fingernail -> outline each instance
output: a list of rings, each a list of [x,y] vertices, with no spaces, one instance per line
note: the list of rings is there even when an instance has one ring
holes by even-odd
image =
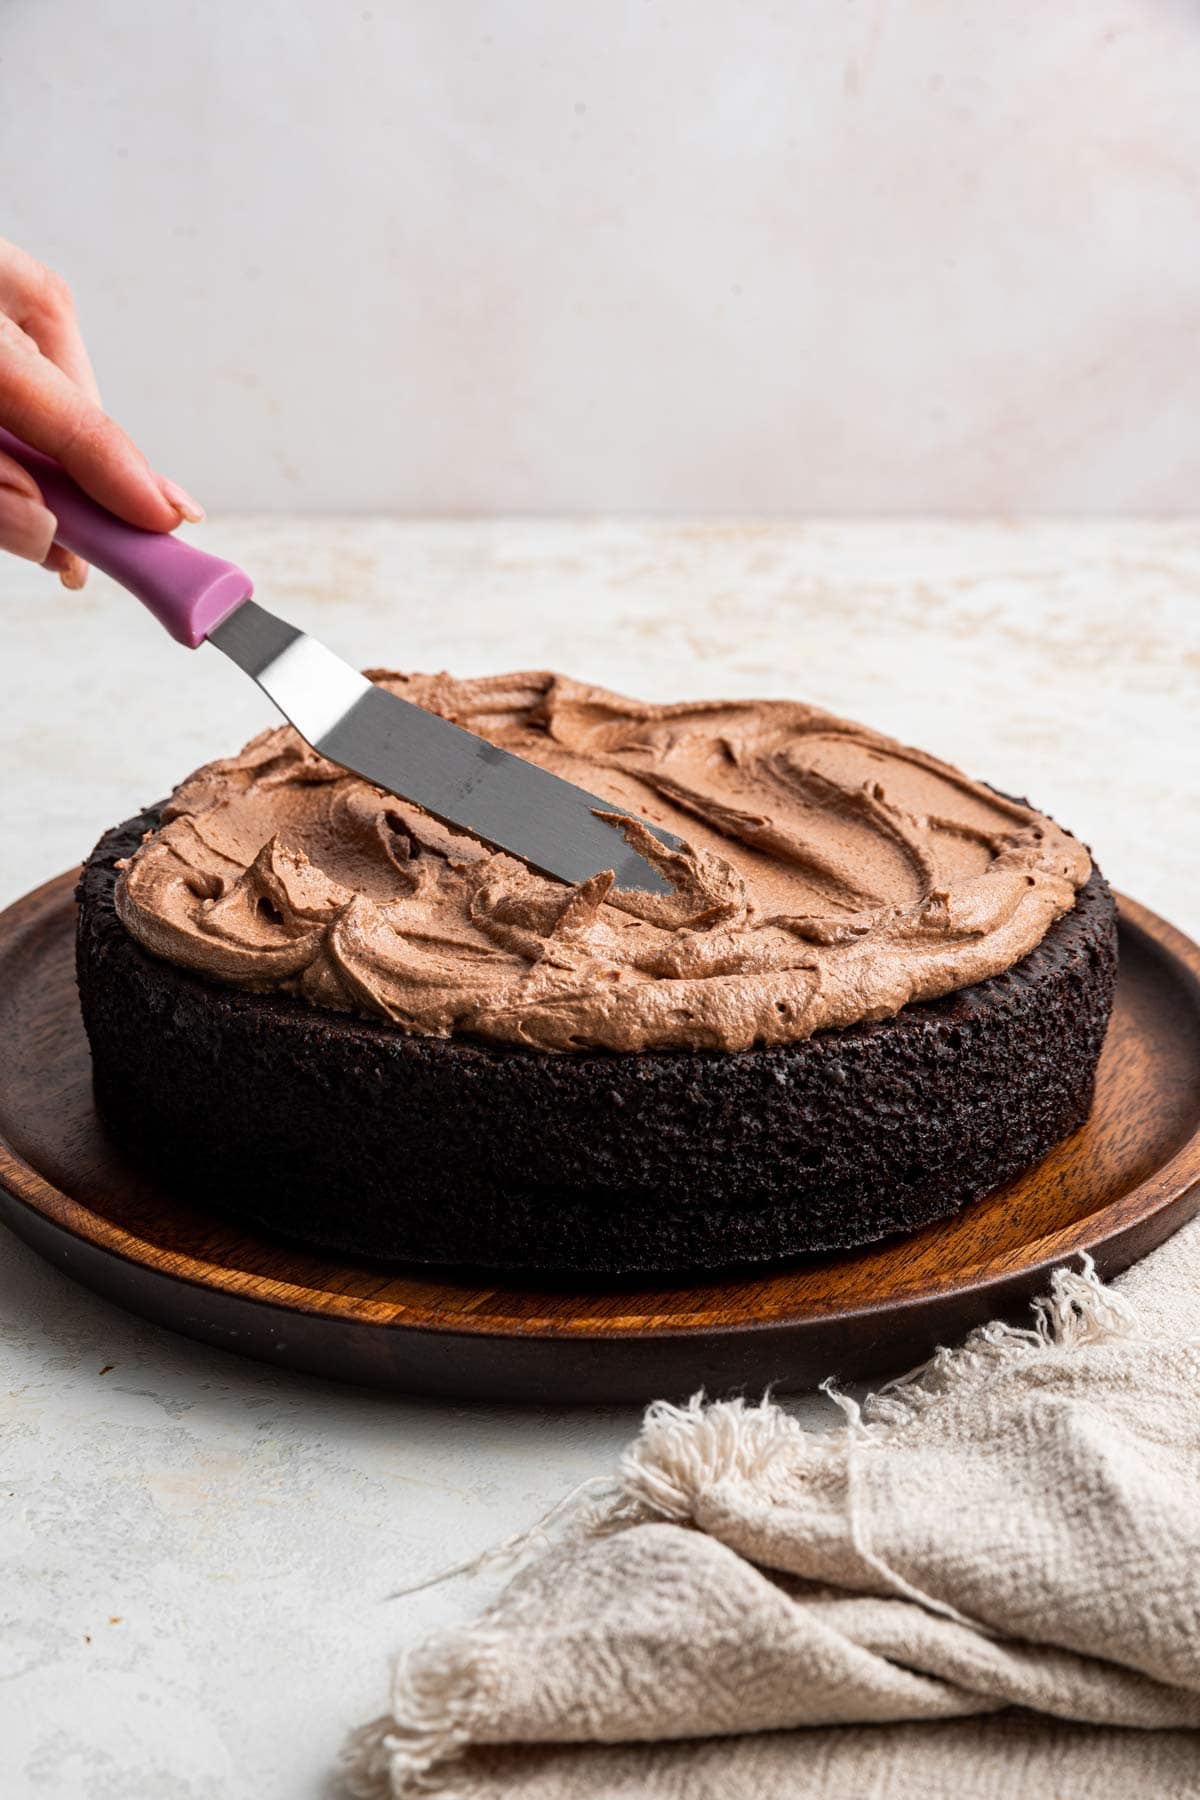
[[[87,565],[72,553],[66,566],[60,570],[59,576],[60,582],[65,590],[80,591],[86,584],[88,571]]]
[[[166,478],[160,478],[160,487],[164,495],[180,514],[181,518],[190,523],[201,523],[205,518],[205,509],[179,485]]]

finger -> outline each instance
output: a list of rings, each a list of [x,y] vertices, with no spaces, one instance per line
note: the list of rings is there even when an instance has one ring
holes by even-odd
[[[63,587],[73,591],[81,590],[86,584],[90,566],[74,553],[67,550],[58,543],[54,543],[43,561],[43,568],[58,574]]]
[[[178,497],[170,499],[139,449],[79,386],[41,352],[34,340],[6,315],[0,315],[0,420],[31,445],[55,457],[94,499],[131,523],[150,530],[171,531],[188,513]]]
[[[43,566],[58,574],[63,585],[74,590],[82,589],[87,580],[88,566],[82,559],[55,542],[51,542],[44,556],[38,556],[38,548],[48,528],[53,536],[58,521],[45,505],[39,489],[32,476],[21,465],[0,453],[0,549],[41,562]]]
[[[48,524],[52,537],[57,528],[57,520],[45,505],[36,482],[22,466],[0,453],[0,514],[8,518],[10,530],[7,536],[0,516],[0,549],[41,561],[43,566],[58,574],[64,586],[77,591],[85,585],[89,566],[79,557],[52,540],[44,556],[37,556],[37,547]],[[14,517],[16,521],[16,531],[11,530]]]
[[[37,343],[40,350],[78,385],[98,405],[100,401],[99,388],[81,332],[73,297],[66,282],[18,247],[0,237],[0,308]]]
[[[45,506],[36,485],[21,467],[6,456],[0,455],[0,549],[38,563],[44,562],[53,545],[57,524],[55,517]]]
[[[17,320],[47,358],[67,375],[95,405],[100,406],[100,391],[73,306],[58,316],[45,313],[36,314],[24,320]]]

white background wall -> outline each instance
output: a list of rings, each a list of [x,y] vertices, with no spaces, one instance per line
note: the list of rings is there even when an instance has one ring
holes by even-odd
[[[758,512],[1195,510],[1200,504],[1200,4],[1174,0],[372,0],[0,0],[0,229],[59,266],[77,288],[109,401],[163,466],[214,508]]]

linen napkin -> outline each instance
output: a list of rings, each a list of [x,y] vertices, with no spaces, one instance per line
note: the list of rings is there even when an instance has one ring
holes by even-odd
[[[1037,1792],[1049,1799],[1200,1796],[1200,1220],[1108,1287],[1090,1267],[1057,1270],[1028,1327],[991,1324],[861,1404],[831,1392],[845,1419],[833,1433],[808,1432],[776,1401],[654,1404],[620,1464],[613,1496],[576,1519],[565,1538],[537,1554],[475,1623],[439,1634],[400,1663],[389,1714],[360,1731],[347,1750],[344,1791],[367,1800],[431,1794],[446,1800],[675,1800],[857,1800],[862,1797],[970,1800]]]

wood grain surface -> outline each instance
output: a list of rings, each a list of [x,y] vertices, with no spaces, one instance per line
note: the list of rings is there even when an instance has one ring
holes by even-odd
[[[1144,1254],[1200,1208],[1200,948],[1144,908],[1121,900],[1121,980],[1092,1119],[1034,1170],[959,1214],[907,1239],[762,1274],[598,1284],[496,1282],[464,1271],[437,1276],[307,1252],[181,1202],[143,1177],[107,1142],[92,1105],[89,1056],[77,1008],[73,970],[73,873],[28,894],[0,918],[0,1217],[55,1263],[117,1303],[194,1337],[311,1373],[446,1396],[597,1402],[758,1388],[768,1381],[793,1391],[833,1374],[847,1378],[905,1366],[989,1316],[1010,1314],[1044,1286],[1050,1268],[1085,1249],[1109,1275]]]

